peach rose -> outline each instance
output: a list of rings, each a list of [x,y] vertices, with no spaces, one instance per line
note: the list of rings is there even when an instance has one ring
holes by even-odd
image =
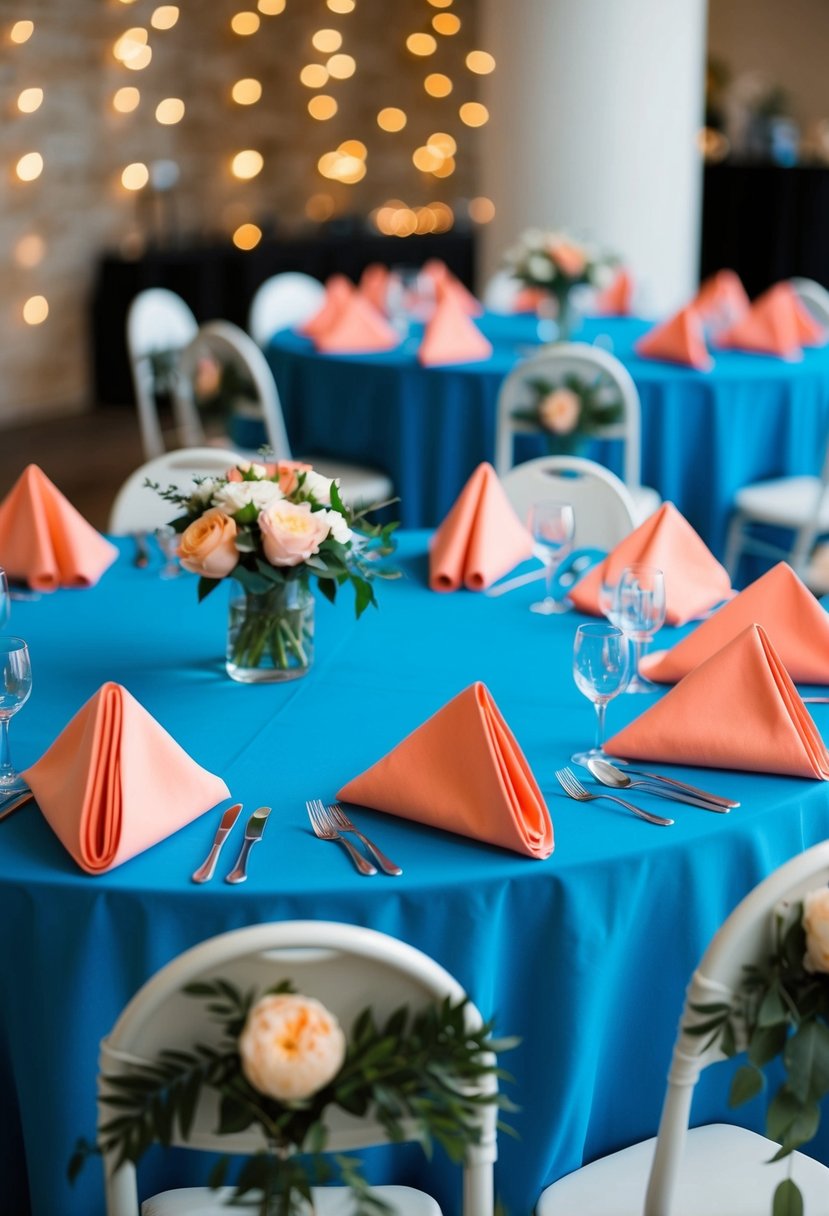
[[[804,897],[802,922],[806,935],[806,953],[804,957],[804,966],[807,971],[829,973],[829,887],[823,887],[809,893]]]
[[[549,250],[550,255],[563,274],[571,278],[577,278],[584,273],[586,266],[586,260],[583,252],[575,246],[562,242],[551,246]]]
[[[577,427],[581,411],[581,402],[577,394],[573,390],[563,387],[554,390],[545,396],[540,403],[538,409],[539,421],[544,428],[557,434],[569,434]]]
[[[269,467],[269,476],[278,475],[278,481],[279,487],[286,496],[292,494],[297,489],[299,472],[310,472],[313,467],[309,464],[301,461],[283,460],[274,465]]]
[[[346,1039],[337,1019],[316,999],[294,994],[277,994],[263,997],[251,1008],[239,1041],[239,1050],[242,1072],[252,1087],[261,1093],[284,1102],[306,1099],[322,1088],[337,1075],[345,1057]]]
[[[279,499],[260,512],[259,523],[266,558],[274,566],[297,566],[318,552],[320,544],[329,536],[330,526],[324,511],[312,512],[309,503],[294,504],[287,499]]]
[[[186,570],[206,578],[219,579],[228,575],[237,565],[239,555],[235,545],[237,526],[234,520],[218,508],[211,508],[187,527],[181,537],[178,551],[181,564]]]

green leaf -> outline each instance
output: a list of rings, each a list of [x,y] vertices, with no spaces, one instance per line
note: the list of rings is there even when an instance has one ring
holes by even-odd
[[[803,1101],[812,1100],[816,1101],[829,1091],[829,1028],[817,1021],[807,1021],[802,1024],[786,1043],[783,1056],[788,1075],[788,1084],[799,1099]]]
[[[738,1069],[733,1078],[728,1100],[731,1107],[738,1106],[753,1098],[763,1090],[765,1082],[762,1072],[756,1067],[749,1065],[745,1065]]]
[[[784,1023],[766,1028],[757,1028],[751,1036],[747,1052],[750,1062],[760,1067],[764,1066],[781,1053],[785,1045],[787,1037],[787,1027]]]
[[[785,1179],[776,1188],[773,1199],[772,1216],[803,1216],[804,1210],[802,1196],[796,1184],[790,1179]]]
[[[218,1130],[220,1134],[232,1134],[246,1130],[254,1120],[254,1116],[248,1105],[231,1096],[224,1094],[221,1099],[219,1114],[219,1126]]]
[[[217,1189],[224,1185],[229,1165],[229,1158],[226,1156],[222,1156],[215,1162],[210,1171],[208,1177],[208,1186],[213,1190]]]
[[[813,1138],[819,1125],[820,1112],[817,1103],[803,1103],[785,1084],[772,1099],[767,1114],[767,1132],[770,1138],[781,1144],[783,1150],[777,1154],[775,1159],[785,1155]]]
[[[767,991],[761,1002],[757,1017],[758,1026],[764,1028],[775,1026],[788,1021],[789,1014],[788,1009],[781,996],[779,987],[774,983]]]

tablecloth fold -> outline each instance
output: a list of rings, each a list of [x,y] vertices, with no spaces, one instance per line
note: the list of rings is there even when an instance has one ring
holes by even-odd
[[[642,357],[666,361],[689,366],[701,371],[709,371],[713,364],[706,345],[702,318],[693,305],[685,307],[664,322],[656,326],[635,343],[636,353]]]
[[[316,341],[320,337],[327,332],[339,317],[345,305],[356,290],[351,282],[344,274],[334,274],[327,279],[325,285],[325,296],[321,307],[308,320],[298,327],[298,332]]]
[[[791,289],[785,284],[776,284],[754,300],[749,310],[733,324],[716,335],[716,344],[724,348],[773,355],[789,359],[802,359],[802,343],[801,332],[804,322],[796,306],[797,302]]]

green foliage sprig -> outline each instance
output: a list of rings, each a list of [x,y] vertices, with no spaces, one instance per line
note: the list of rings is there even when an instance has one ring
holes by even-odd
[[[607,374],[601,370],[591,381],[586,381],[574,374],[566,375],[558,384],[542,378],[526,378],[525,385],[535,395],[532,404],[513,411],[513,418],[536,426],[548,436],[550,447],[563,446],[574,439],[586,437],[603,428],[621,421],[624,415],[624,403],[617,387]],[[577,400],[577,409],[572,416],[563,418],[555,426],[545,405],[558,390],[565,390]]]

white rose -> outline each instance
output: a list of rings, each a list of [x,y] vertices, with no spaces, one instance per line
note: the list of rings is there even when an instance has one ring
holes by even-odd
[[[337,510],[327,510],[322,513],[330,529],[330,535],[333,540],[341,544],[346,544],[351,540],[352,532],[345,519]]]
[[[250,472],[257,477],[262,479],[267,477],[267,468],[263,465],[259,463],[247,461],[239,461],[236,466],[241,473]]]
[[[330,505],[331,499],[331,488],[333,480],[325,477],[312,468],[305,473],[302,490],[303,494],[311,495],[318,505]],[[336,479],[338,486],[340,479]]]
[[[230,482],[220,488],[214,495],[213,500],[214,504],[228,514],[233,515],[245,508],[248,504],[252,504],[260,511],[276,500],[284,496],[276,483],[269,481],[260,482]]]
[[[215,479],[210,478],[206,478],[195,486],[190,496],[190,501],[195,506],[206,506],[210,501],[212,496],[216,489],[217,485]]]
[[[539,254],[531,254],[527,260],[527,267],[529,275],[536,281],[551,281],[554,277],[554,269],[552,264],[547,257]]]

